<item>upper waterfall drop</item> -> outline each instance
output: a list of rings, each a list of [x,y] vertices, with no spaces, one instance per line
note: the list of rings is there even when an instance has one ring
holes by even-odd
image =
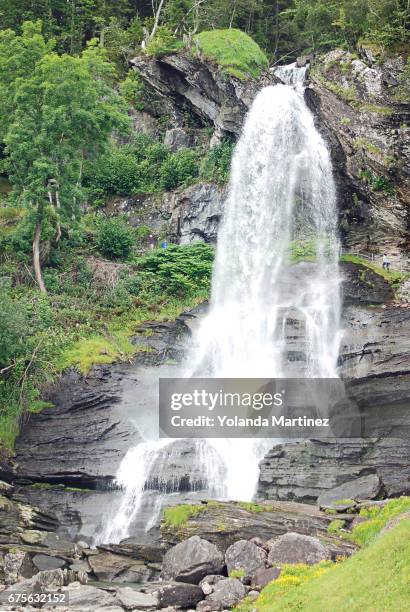
[[[299,90],[280,84],[264,88],[257,96],[248,115],[233,158],[230,189],[219,237],[214,271],[210,312],[201,325],[193,352],[195,359],[189,374],[219,377],[282,377],[286,376],[335,377],[339,340],[339,318],[340,304],[338,262],[339,246],[336,230],[336,198],[329,153]],[[303,358],[297,365],[289,356],[289,327],[296,318],[302,325]],[[302,270],[300,265],[291,265],[292,249],[297,251],[299,245],[307,245],[315,260]]]
[[[304,101],[303,86],[305,70],[292,66],[282,70],[282,79],[288,83],[264,88],[257,95],[249,112],[233,157],[229,193],[219,234],[214,268],[210,308],[193,340],[193,344],[183,372],[184,376],[244,378],[306,377],[332,378],[337,376],[337,360],[340,337],[340,280],[338,268],[339,244],[336,229],[336,195],[329,152]],[[272,440],[238,439],[192,440],[208,493],[214,497],[251,501],[257,486],[259,462],[272,445]],[[98,541],[117,542],[129,535],[129,529],[139,510],[154,465],[166,467],[163,453],[170,449],[180,452],[180,441],[146,440],[125,455],[118,473],[117,482],[125,490],[115,517],[98,537]],[[299,251],[310,256],[310,261],[294,262]],[[158,488],[159,507],[164,493]]]

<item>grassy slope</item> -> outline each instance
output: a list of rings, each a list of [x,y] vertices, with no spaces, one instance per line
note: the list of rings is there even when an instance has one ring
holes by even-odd
[[[405,280],[408,275],[404,273],[398,271],[390,270],[390,271],[383,269],[383,267],[376,264],[366,259],[359,256],[347,254],[348,255],[342,255],[341,261],[354,263],[363,265],[372,270],[377,274],[381,276],[386,280],[393,286],[399,285],[401,281]]]
[[[302,610],[306,612],[317,612],[321,610],[355,612],[370,611],[374,612],[403,611],[408,609],[410,593],[408,583],[410,567],[410,520],[405,519],[385,534],[379,536],[368,548],[364,548],[346,561],[329,567],[325,563],[321,568],[304,570],[305,577],[300,580],[295,576],[288,576],[273,582],[263,590],[258,600],[254,603],[241,605],[237,610],[243,612],[253,609],[259,612],[271,612],[289,610]],[[299,571],[295,568],[294,575]]]
[[[263,70],[267,69],[269,64],[266,56],[257,43],[245,33],[236,29],[229,29],[225,30],[214,30],[202,32],[194,38],[200,50],[205,57],[215,61],[222,67],[223,71],[235,76],[240,79],[259,76]]]

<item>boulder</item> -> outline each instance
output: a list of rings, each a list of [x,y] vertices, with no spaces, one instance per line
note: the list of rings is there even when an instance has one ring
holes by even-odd
[[[62,568],[66,565],[66,561],[60,558],[45,554],[40,553],[33,556],[33,563],[39,571],[53,570],[55,569]]]
[[[239,580],[232,578],[227,578],[218,582],[217,582],[212,593],[203,601],[198,604],[197,609],[202,612],[208,612],[222,610],[229,608],[232,608],[246,596],[246,590],[243,584]]]
[[[193,536],[170,549],[164,556],[161,577],[162,579],[167,580],[173,579],[180,582],[185,582],[193,584],[198,584],[202,578],[211,573],[221,573],[224,567],[224,556],[215,545],[197,536]]]
[[[301,563],[308,564],[314,564],[322,561],[331,559],[331,554],[329,548],[321,543],[318,538],[295,533],[287,533],[273,541],[270,547],[270,551],[268,557],[268,561],[271,565],[286,564],[284,563],[295,564]]]
[[[225,561],[229,576],[233,570],[243,570],[248,577],[261,568],[265,568],[267,559],[267,554],[265,550],[254,543],[244,540],[240,540],[230,546],[225,553]]]
[[[113,581],[119,575],[127,570],[132,566],[136,564],[131,558],[105,552],[90,556],[89,555],[88,561],[93,572],[99,580]]]
[[[369,474],[347,482],[322,493],[318,498],[317,502],[320,507],[326,509],[333,509],[339,511],[343,511],[348,508],[355,505],[355,502],[359,502],[376,498],[382,488],[382,484],[377,474]]]
[[[69,608],[70,612],[84,612],[101,607],[105,609],[105,606],[114,605],[115,603],[114,596],[110,593],[95,587],[78,583],[73,583],[68,586],[60,589],[68,594],[69,602]]]
[[[27,552],[20,550],[15,550],[17,551],[5,554],[3,564],[3,570],[5,579],[5,583],[10,585],[15,583],[24,578],[30,578],[38,572],[38,568],[33,565],[31,557]]]
[[[216,584],[220,581],[225,579],[226,577],[227,576],[217,575],[207,575],[209,576],[205,576],[200,582],[199,585],[204,595],[208,595],[212,593]]]
[[[180,582],[169,582],[161,583],[152,583],[144,588],[144,592],[149,594],[156,598],[158,607],[160,608],[164,608],[168,606],[174,606],[180,608],[193,608],[197,603],[203,599],[204,595],[202,589],[197,585]]]
[[[251,588],[260,590],[264,587],[269,583],[278,578],[281,572],[281,569],[277,567],[271,567],[273,568],[261,569],[257,570],[251,577]]]
[[[41,571],[30,578],[21,581],[7,588],[5,592],[45,593],[56,590],[64,585],[64,572],[60,569],[53,569],[55,570]]]
[[[115,599],[115,602],[127,610],[132,610],[136,609],[149,611],[157,609],[157,604],[158,602],[156,597],[150,594],[137,591],[129,587],[118,588]]]

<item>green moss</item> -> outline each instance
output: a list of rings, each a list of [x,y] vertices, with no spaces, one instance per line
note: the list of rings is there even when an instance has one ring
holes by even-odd
[[[359,110],[363,112],[367,112],[385,115],[387,116],[393,114],[393,110],[391,108],[365,103],[367,104],[362,104],[359,106]]]
[[[143,351],[144,347],[132,345],[125,333],[115,332],[106,336],[102,335],[94,335],[88,338],[83,338],[76,342],[63,353],[57,365],[62,371],[70,367],[75,367],[83,374],[87,374],[93,365],[102,364],[109,364],[115,361],[123,361],[128,360],[138,351]]]
[[[235,578],[239,579],[244,577],[246,576],[246,572],[244,569],[240,568],[232,570],[229,573],[229,577],[231,578]]]
[[[164,511],[164,522],[167,527],[180,527],[185,524],[186,524],[188,520],[194,517],[203,512],[206,507],[205,505],[200,505],[183,504],[173,507],[166,508]]]
[[[255,513],[268,512],[272,511],[273,507],[269,505],[257,504],[258,503],[248,502],[239,502],[238,505],[246,510],[251,513]]]
[[[300,610],[304,612],[317,612],[324,609],[340,612],[361,612],[365,610],[380,612],[391,610],[408,610],[408,576],[410,569],[410,520],[403,520],[395,527],[375,540],[371,545],[355,554],[345,561],[334,564],[328,562],[312,566],[284,566],[280,577],[263,589],[258,599],[254,602],[244,601],[236,608],[236,612],[281,612],[285,610]]]
[[[340,530],[344,527],[345,523],[345,521],[339,519],[335,519],[329,524],[327,529],[328,533],[335,534],[339,533]]]
[[[269,65],[267,57],[254,40],[245,33],[237,29],[233,29],[204,31],[197,35],[194,39],[200,53],[206,58],[214,61],[220,65],[223,71],[228,73],[242,80],[252,77],[258,77]]]
[[[396,516],[410,511],[410,497],[403,497],[389,501],[384,507],[376,506],[371,506],[360,511],[360,516],[369,519],[364,522],[360,523],[353,528],[352,533],[344,534],[344,537],[361,546],[366,546],[370,544],[390,520]]]
[[[343,262],[349,262],[365,266],[370,269],[377,274],[383,277],[393,288],[397,288],[400,284],[402,282],[408,278],[409,274],[391,270],[386,270],[379,266],[371,262],[366,259],[359,256],[346,254],[347,255],[342,255],[341,260]]]

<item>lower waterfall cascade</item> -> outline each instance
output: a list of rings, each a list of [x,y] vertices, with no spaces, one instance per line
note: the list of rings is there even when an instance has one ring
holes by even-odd
[[[328,149],[303,98],[303,85],[306,69],[292,65],[275,69],[275,74],[283,83],[263,88],[256,97],[248,114],[233,156],[229,192],[219,233],[213,274],[210,307],[193,339],[189,355],[179,375],[190,377],[241,378],[337,378],[337,361],[340,338],[340,278],[338,269],[339,243],[337,233],[336,193]],[[251,501],[254,495],[259,475],[259,462],[272,446],[272,440],[238,439],[191,440],[209,494],[212,498]],[[153,466],[167,460],[170,452],[178,452],[178,439],[147,439],[127,452],[117,473],[116,484],[122,488],[119,506],[104,522],[105,526],[95,537],[96,542],[116,543],[129,536],[145,495]],[[312,261],[298,261],[295,252],[300,244],[308,248]],[[155,506],[158,515],[168,493],[157,487]]]

